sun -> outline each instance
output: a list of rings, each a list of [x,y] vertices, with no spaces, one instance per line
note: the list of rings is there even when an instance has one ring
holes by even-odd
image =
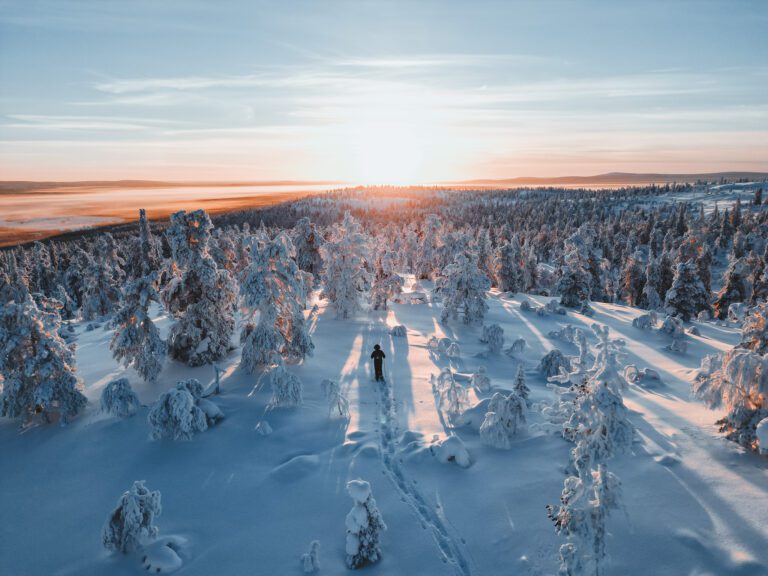
[[[356,127],[353,147],[352,170],[355,181],[365,185],[388,184],[402,185],[423,183],[425,177],[422,167],[427,144],[424,137],[413,125],[409,126],[401,122],[389,121],[387,122],[365,122]]]

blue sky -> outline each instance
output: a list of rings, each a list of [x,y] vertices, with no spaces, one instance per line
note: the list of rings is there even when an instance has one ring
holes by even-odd
[[[361,182],[418,182],[453,179],[600,173],[610,171],[657,172],[702,172],[724,170],[768,170],[768,2],[739,0],[708,2],[643,1],[427,2],[338,1],[284,2],[172,0],[144,1],[0,0],[0,179],[65,180],[115,178],[218,179],[340,179]]]

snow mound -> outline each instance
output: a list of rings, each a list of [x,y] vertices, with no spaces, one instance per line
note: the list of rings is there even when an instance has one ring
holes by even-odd
[[[296,456],[273,469],[270,474],[274,479],[285,482],[290,482],[295,481],[312,473],[318,468],[320,463],[319,456],[314,454]]]
[[[370,483],[366,481],[358,479],[359,480],[352,480],[347,483],[347,489],[349,494],[356,503],[364,503],[371,493]]]
[[[464,427],[468,427],[479,433],[479,430],[482,423],[488,410],[488,405],[490,401],[490,398],[485,398],[473,406],[463,411],[461,415],[461,421]]]
[[[454,462],[462,468],[468,468],[471,464],[471,459],[467,448],[458,436],[450,436],[444,440],[438,441],[431,446],[431,450],[433,454],[440,462],[445,463]]]
[[[165,574],[174,572],[183,566],[183,561],[180,555],[180,550],[186,540],[176,537],[164,537],[143,548],[141,558],[141,564],[143,569],[149,573],[158,574]]]

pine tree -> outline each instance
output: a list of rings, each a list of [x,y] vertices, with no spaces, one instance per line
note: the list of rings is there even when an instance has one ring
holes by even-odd
[[[516,375],[513,389],[515,393],[525,401],[528,406],[529,401],[528,398],[529,398],[530,390],[525,381],[525,376],[523,366],[521,363],[518,367]]]
[[[666,295],[665,302],[665,309],[669,315],[680,315],[684,321],[688,321],[702,310],[709,310],[709,304],[705,288],[698,276],[698,271],[693,259],[677,264],[673,283]]]
[[[300,270],[310,273],[315,277],[319,277],[322,267],[322,258],[320,249],[323,244],[323,237],[315,226],[309,219],[305,217],[298,220],[293,231],[293,242],[296,252],[296,262]]]
[[[415,264],[415,272],[418,279],[432,279],[439,270],[439,266],[437,262],[437,252],[440,246],[439,239],[439,233],[442,227],[442,224],[439,217],[434,214],[428,214],[422,228],[422,235]]]
[[[495,254],[492,265],[493,273],[499,290],[506,292],[520,292],[523,288],[522,255],[520,245],[515,235],[510,242],[498,248]]]
[[[731,304],[740,302],[747,303],[750,297],[752,288],[749,279],[751,268],[747,263],[745,258],[738,258],[731,261],[727,269],[724,274],[724,283],[715,300],[714,305],[715,317],[722,320],[728,318],[728,310]]]
[[[356,569],[377,562],[381,556],[381,549],[380,536],[386,527],[371,492],[370,484],[362,480],[352,480],[347,483],[347,489],[354,502],[352,510],[346,516],[346,563],[349,568]]]
[[[27,296],[24,301],[17,303],[13,302],[0,306],[0,373],[4,378],[0,400],[0,415],[12,418],[28,418],[37,413],[41,413],[47,422],[53,411],[60,413],[63,424],[80,412],[87,402],[76,374],[74,351],[59,337],[60,319],[56,310],[40,310],[31,297]]]
[[[206,211],[189,212],[181,211],[171,215],[171,223],[166,233],[173,255],[172,267],[174,276],[163,291],[163,299],[169,311],[177,320],[170,330],[168,340],[168,349],[172,358],[186,362],[192,367],[213,362],[223,357],[231,348],[230,338],[234,327],[234,310],[236,287],[231,275],[227,270],[219,269],[208,251],[212,225]]]

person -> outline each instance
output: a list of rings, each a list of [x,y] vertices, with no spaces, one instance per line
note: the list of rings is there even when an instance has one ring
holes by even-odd
[[[376,382],[384,380],[383,373],[383,360],[385,357],[385,355],[381,348],[379,344],[374,345],[374,351],[372,352],[371,357],[374,361],[375,374],[375,378]]]

